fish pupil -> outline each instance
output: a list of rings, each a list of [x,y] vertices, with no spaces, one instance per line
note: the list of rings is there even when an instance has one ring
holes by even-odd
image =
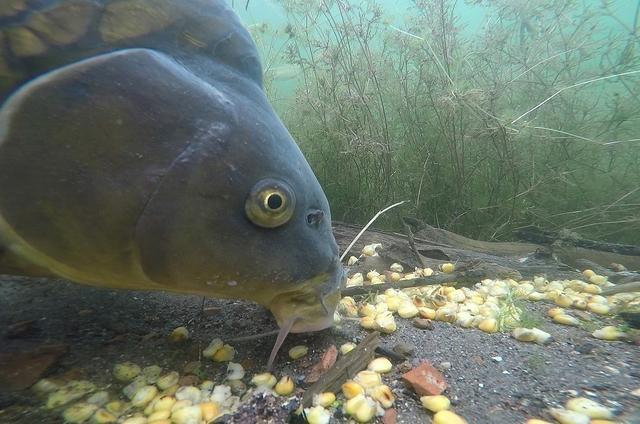
[[[271,194],[267,199],[267,205],[271,210],[275,211],[279,209],[283,205],[283,201],[282,197],[278,194]]]

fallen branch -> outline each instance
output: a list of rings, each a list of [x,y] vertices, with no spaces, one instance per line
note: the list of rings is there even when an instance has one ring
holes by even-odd
[[[549,231],[533,226],[529,226],[516,231],[517,237],[537,244],[550,245],[558,241],[582,248],[614,253],[622,255],[640,256],[640,246],[613,243],[591,240],[582,238],[578,235],[573,233],[565,234],[562,232]]]

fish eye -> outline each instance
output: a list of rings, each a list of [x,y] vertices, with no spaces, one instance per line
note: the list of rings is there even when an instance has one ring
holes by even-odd
[[[264,179],[255,184],[248,196],[245,205],[245,211],[247,216],[255,225],[266,228],[274,228],[283,225],[291,219],[295,208],[295,197],[293,191],[289,185],[283,181],[272,179]]]

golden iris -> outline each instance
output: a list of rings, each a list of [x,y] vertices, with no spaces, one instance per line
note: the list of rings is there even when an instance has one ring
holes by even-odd
[[[295,197],[293,191],[289,185],[282,181],[271,179],[264,179],[255,184],[248,197],[245,204],[245,210],[248,218],[256,225],[267,228],[274,228],[283,225],[291,219],[295,208]]]

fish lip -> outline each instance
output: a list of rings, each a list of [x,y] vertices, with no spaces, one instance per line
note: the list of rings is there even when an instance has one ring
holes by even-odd
[[[302,290],[284,293],[276,297],[269,306],[280,327],[294,319],[290,332],[295,333],[300,333],[318,331],[325,329],[333,325],[334,312],[341,298],[341,289],[344,285],[346,280],[346,271],[336,256],[324,275],[328,275],[322,282],[311,285]],[[308,300],[316,300],[309,304]],[[308,282],[302,282],[303,286]],[[313,281],[313,278],[307,281]]]

